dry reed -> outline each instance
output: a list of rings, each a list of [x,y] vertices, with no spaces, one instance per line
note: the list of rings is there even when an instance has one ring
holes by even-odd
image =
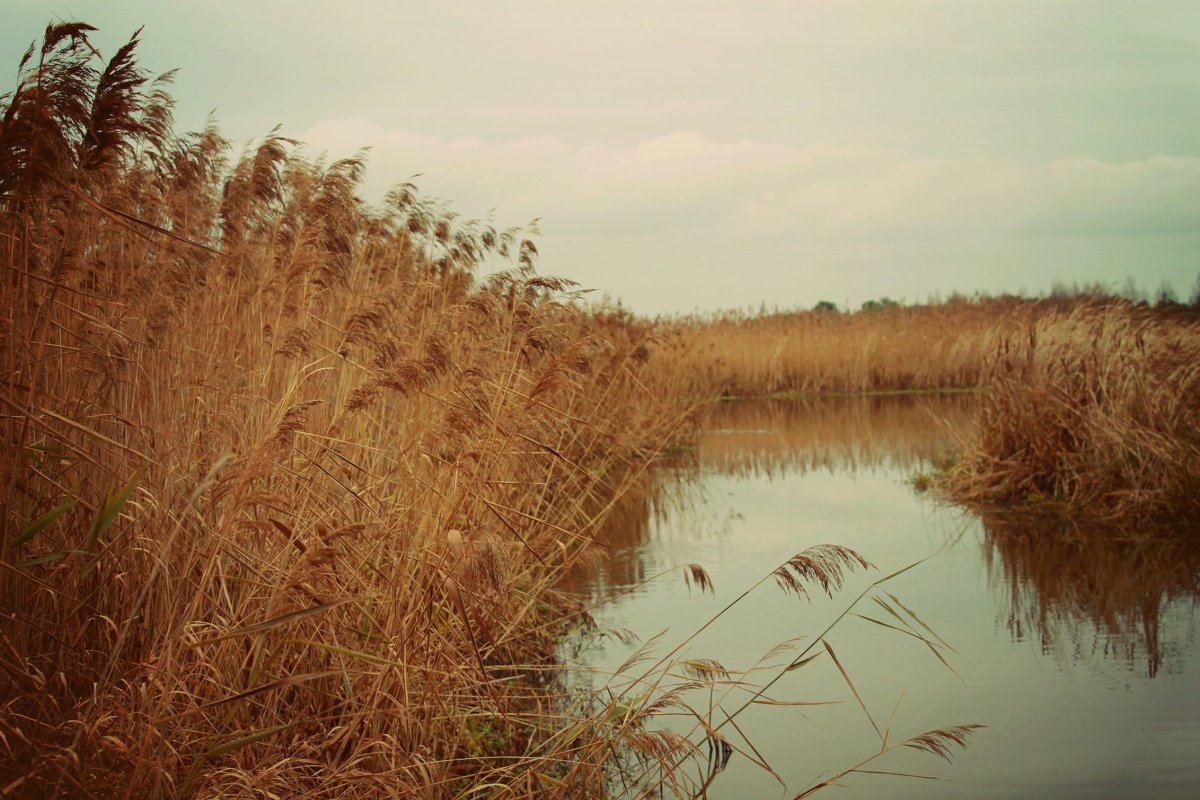
[[[907,307],[900,306],[849,313],[833,311],[806,311],[752,315],[733,313],[661,321],[659,331],[667,355],[666,364],[655,376],[673,391],[699,396],[715,394],[736,397],[797,393],[846,393],[957,390],[974,390],[979,383],[982,360],[1006,326],[1016,325],[1037,311],[1035,306],[1014,300],[970,301],[963,299],[938,305]]]
[[[1196,519],[1200,512],[1200,318],[1183,308],[1167,314],[1120,301],[1101,305],[1082,303],[1070,312],[1047,314],[1018,335],[1003,338],[988,362],[976,437],[966,445],[959,461],[941,478],[941,488],[958,500],[985,506],[1050,502],[1078,515],[1145,522]]]
[[[18,87],[0,104],[0,245],[3,249],[2,532],[0,536],[0,765],[4,796],[453,796],[487,784],[519,794],[592,796],[603,791],[617,726],[592,726],[600,746],[581,749],[562,733],[554,646],[574,610],[552,587],[558,575],[584,554],[600,522],[663,446],[691,429],[697,419],[686,402],[649,394],[639,377],[654,349],[643,323],[579,311],[570,283],[534,273],[535,246],[519,231],[459,220],[401,186],[376,210],[357,200],[361,157],[325,164],[296,157],[292,140],[273,134],[234,158],[215,128],[177,138],[170,130],[171,97],[135,65],[136,36],[105,64],[91,47],[88,25],[54,24],[22,63]],[[477,280],[483,260],[509,261],[510,270]]]

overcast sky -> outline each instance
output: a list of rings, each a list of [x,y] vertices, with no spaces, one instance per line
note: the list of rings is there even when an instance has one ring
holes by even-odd
[[[0,52],[7,60],[0,92],[12,89],[18,57],[52,18],[84,20],[102,29],[94,39],[106,57],[143,24],[142,65],[157,73],[177,66],[178,129],[198,129],[213,108],[224,133],[241,144],[275,127],[335,159],[371,145],[365,197],[372,201],[416,172],[418,185],[469,219],[490,213],[505,227],[541,217],[541,272],[569,277],[644,313],[768,306],[810,306],[822,298],[854,306],[881,295],[913,301],[953,291],[1046,291],[1055,281],[1124,284],[1128,278],[1152,292],[1165,280],[1186,298],[1200,275],[1200,3],[1195,0],[741,0],[734,2],[487,0],[456,2],[261,0],[52,3],[2,0]]]

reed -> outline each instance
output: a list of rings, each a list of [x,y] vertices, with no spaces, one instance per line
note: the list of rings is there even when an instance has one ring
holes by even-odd
[[[655,375],[673,391],[702,397],[714,393],[730,397],[802,393],[849,393],[960,390],[974,390],[979,384],[983,357],[992,350],[999,334],[1041,310],[1037,305],[1012,299],[962,300],[927,306],[895,306],[851,313],[825,310],[762,314],[727,313],[659,321],[667,365]]]
[[[987,361],[976,436],[965,444],[960,458],[940,479],[940,487],[955,499],[982,506],[1049,503],[1076,515],[1147,523],[1197,519],[1200,507],[1200,318],[1185,308],[1166,313],[1124,302],[1082,305],[1070,311],[1047,314],[1018,335],[1004,337]]]
[[[448,796],[491,784],[517,793],[592,796],[603,791],[608,750],[541,749],[565,724],[557,707],[555,646],[575,607],[552,586],[584,552],[613,505],[666,444],[690,431],[697,418],[689,402],[652,395],[639,377],[656,354],[646,326],[627,317],[584,314],[569,283],[535,273],[536,246],[519,230],[498,230],[488,221],[462,222],[402,185],[377,209],[358,201],[362,157],[327,163],[299,158],[290,139],[274,134],[236,155],[214,127],[181,137],[171,133],[168,75],[155,82],[135,65],[136,36],[105,63],[93,52],[87,24],[53,24],[21,63],[18,86],[0,105],[0,244],[3,248],[1,593],[0,790],[14,797],[361,796]],[[477,279],[483,261],[509,263],[508,271]]]

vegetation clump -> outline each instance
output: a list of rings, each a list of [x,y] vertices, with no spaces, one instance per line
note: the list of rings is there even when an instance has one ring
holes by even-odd
[[[1004,321],[1012,309],[965,301],[961,304],[911,307],[893,306],[872,312],[840,313],[821,305],[810,311],[751,314],[733,312],[660,320],[659,329],[666,358],[654,378],[672,391],[698,397],[720,394],[731,398],[785,394],[973,390],[978,385],[983,357],[994,345],[998,321]]]
[[[1156,310],[1126,302],[1098,304],[1082,303],[1070,311],[1046,314],[1021,334],[1004,336],[986,362],[977,433],[939,480],[940,487],[956,499],[981,506],[1053,504],[1074,515],[1148,522],[1168,522],[1200,519],[1200,318],[1187,309]]]
[[[536,247],[523,231],[458,219],[403,184],[374,209],[357,198],[364,160],[310,161],[277,132],[236,155],[214,126],[179,137],[172,132],[169,74],[153,81],[135,64],[136,35],[105,63],[89,42],[90,25],[54,23],[22,60],[16,89],[0,101],[0,247],[3,275],[0,334],[0,616],[0,786],[5,796],[447,796],[483,784],[521,794],[601,794],[619,725],[592,725],[565,737],[555,688],[556,644],[576,610],[553,586],[581,556],[615,501],[664,447],[689,431],[697,418],[689,402],[650,393],[642,378],[657,349],[645,323],[616,312],[584,313],[572,283],[535,273]]]

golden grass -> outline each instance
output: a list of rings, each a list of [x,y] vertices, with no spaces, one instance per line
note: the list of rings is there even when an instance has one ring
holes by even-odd
[[[998,337],[1010,326],[1018,326],[1041,306],[1012,300],[960,301],[931,306],[895,307],[852,313],[813,311],[759,315],[727,314],[662,321],[660,329],[667,363],[655,375],[673,391],[695,395],[760,396],[782,393],[848,393],[976,389],[984,356],[993,349]]]
[[[0,538],[0,663],[0,788],[6,796],[448,796],[489,784],[515,793],[593,796],[603,790],[617,726],[596,724],[570,738],[555,693],[555,644],[573,611],[552,589],[556,576],[578,558],[615,501],[665,444],[690,430],[696,418],[685,402],[648,393],[639,378],[652,354],[643,325],[619,314],[584,315],[574,304],[570,284],[534,273],[535,246],[518,232],[454,220],[402,186],[377,210],[356,200],[361,158],[326,164],[297,158],[288,139],[272,135],[231,161],[216,129],[176,139],[169,131],[170,99],[132,65],[133,42],[104,68],[95,67],[85,25],[56,25],[26,63],[1,127],[4,288],[2,339],[3,534]],[[511,263],[511,270],[479,281],[472,276],[484,259]]]
[[[1052,502],[1077,515],[1148,522],[1196,519],[1200,512],[1200,317],[1188,310],[1165,313],[1121,302],[1099,305],[1083,303],[1069,312],[1047,314],[1020,334],[1004,338],[987,362],[977,437],[966,445],[960,459],[941,479],[941,487],[955,499],[979,505]]]

